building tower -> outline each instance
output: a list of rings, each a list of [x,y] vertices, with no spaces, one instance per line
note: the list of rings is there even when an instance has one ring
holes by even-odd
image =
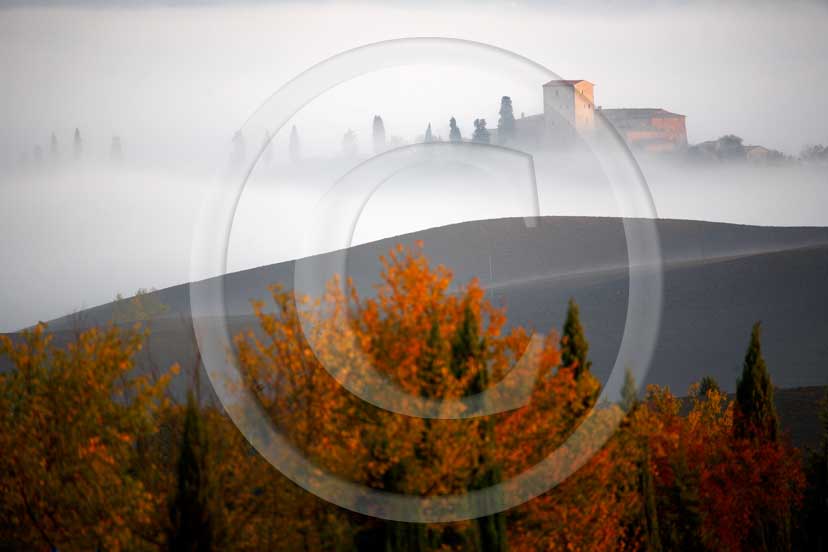
[[[544,124],[547,140],[553,145],[568,145],[573,143],[578,133],[591,131],[594,127],[594,84],[585,80],[553,80],[543,85],[544,113]]]

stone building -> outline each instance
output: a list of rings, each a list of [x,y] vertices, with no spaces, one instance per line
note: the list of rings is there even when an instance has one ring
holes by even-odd
[[[571,80],[554,80],[542,85],[544,113],[517,118],[515,122],[515,140],[518,145],[532,149],[553,148],[570,145],[576,141],[578,135],[590,132],[595,128],[595,115],[596,109],[614,126],[631,147],[650,152],[668,152],[684,150],[687,146],[685,116],[657,108],[638,108],[606,109],[596,108],[594,100],[594,84],[586,79]]]
[[[618,131],[631,147],[650,152],[668,152],[684,150],[687,146],[687,137],[685,121],[685,116],[667,111],[659,108],[624,108],[620,109],[602,109],[601,113]]]
[[[584,132],[591,131],[594,127],[594,84],[585,80],[553,80],[543,85],[544,124],[547,130],[553,140],[571,141],[574,136],[568,136],[569,133]]]
[[[594,127],[594,83],[577,78],[576,80],[554,80],[542,85],[544,113],[516,118],[515,127],[517,141],[525,146],[536,147],[554,147],[568,145],[574,143],[579,133],[591,131]]]

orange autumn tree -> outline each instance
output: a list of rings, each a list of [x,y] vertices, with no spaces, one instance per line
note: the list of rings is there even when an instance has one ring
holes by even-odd
[[[463,396],[490,366],[496,371],[507,367],[509,354],[517,354],[528,339],[519,329],[502,336],[504,314],[483,299],[483,291],[475,281],[455,294],[450,293],[451,274],[442,267],[432,271],[424,257],[400,248],[383,259],[383,279],[374,298],[361,299],[352,285],[347,297],[333,281],[324,297],[313,300],[301,297],[296,306],[291,295],[276,287],[272,289],[276,312],[265,312],[263,302],[255,305],[264,338],[251,331],[237,337],[239,363],[275,422],[294,444],[325,468],[373,486],[387,488],[389,472],[405,465],[405,475],[393,483],[399,492],[439,494],[463,488],[472,471],[478,468],[471,452],[475,447],[480,419],[432,420],[400,415],[375,407],[348,392],[325,370],[326,365],[364,367],[367,362],[413,397],[455,398]],[[482,343],[476,354],[466,358],[462,371],[457,367],[451,347],[462,324],[470,315]],[[305,328],[312,328],[314,348],[304,337],[300,317],[305,317]],[[346,377],[359,378],[359,372],[354,368]],[[428,454],[415,454],[417,450],[428,450]]]
[[[697,384],[691,388],[690,398],[682,400],[672,395],[668,389],[650,385],[646,403],[631,415],[630,435],[640,447],[647,446],[650,452],[647,461],[655,481],[661,544],[667,549],[686,549],[736,551],[756,549],[747,539],[759,516],[788,510],[800,500],[803,484],[802,469],[797,451],[785,440],[758,443],[735,436],[733,431],[734,403],[716,389],[709,389],[702,395]]]
[[[411,249],[400,246],[382,258],[381,279],[372,296],[362,297],[353,284],[332,279],[322,297],[297,299],[277,286],[272,288],[273,311],[260,302],[254,304],[260,327],[236,336],[237,357],[248,382],[280,431],[315,464],[330,472],[374,488],[412,495],[458,494],[519,475],[562,446],[578,427],[587,432],[578,445],[565,444],[561,461],[546,467],[561,482],[548,492],[504,514],[473,522],[428,527],[385,524],[365,547],[394,550],[457,549],[514,550],[652,550],[656,549],[747,550],[745,537],[759,511],[784,508],[796,501],[802,475],[793,450],[784,443],[749,444],[733,435],[733,407],[714,389],[685,405],[666,390],[651,388],[647,399],[625,414],[617,404],[603,404],[593,409],[601,384],[576,362],[563,363],[554,331],[540,339],[534,362],[534,380],[528,404],[509,412],[465,419],[426,419],[387,411],[350,392],[325,369],[334,366],[352,389],[364,389],[366,369],[375,369],[409,397],[452,399],[480,392],[503,381],[532,343],[529,330],[507,325],[505,309],[493,307],[476,281],[455,287],[450,270],[430,265],[419,247]],[[307,500],[297,522],[303,529],[325,526],[318,501]],[[776,479],[792,482],[783,493],[771,493],[760,482]],[[597,451],[591,445],[609,432],[618,429]],[[571,475],[566,466],[580,466]]]
[[[132,375],[134,354],[140,349],[143,335],[136,331],[123,331],[113,326],[106,330],[92,329],[81,333],[65,347],[56,346],[41,323],[16,341],[0,335],[0,357],[6,357],[11,367],[0,375],[0,517],[0,540],[32,549],[86,550],[93,549],[120,550],[135,542],[135,526],[147,521],[159,503],[135,474],[135,443],[154,431],[153,414],[159,405],[168,375],[154,382],[145,376]]]
[[[361,297],[352,284],[344,291],[335,278],[322,298],[297,298],[277,287],[271,288],[275,311],[269,313],[261,301],[254,304],[261,332],[251,330],[236,337],[239,365],[276,426],[311,460],[329,471],[376,488],[414,495],[454,494],[491,485],[503,476],[528,467],[563,439],[587,409],[599,386],[591,374],[575,380],[573,367],[558,369],[560,359],[555,332],[542,339],[536,362],[537,377],[529,406],[509,413],[462,419],[428,419],[398,414],[374,406],[348,392],[326,371],[325,366],[343,366],[352,385],[360,386],[361,370],[372,367],[411,397],[453,399],[481,392],[499,382],[523,355],[530,343],[530,334],[522,327],[507,328],[505,309],[493,307],[476,280],[452,290],[452,273],[444,267],[431,267],[419,248],[397,248],[381,259],[383,269],[373,297]],[[491,542],[493,549],[503,548],[505,530],[501,516],[473,529],[467,523],[451,529],[464,532],[471,543]]]
[[[530,468],[554,450],[563,456],[547,468],[559,483],[542,495],[509,512],[510,547],[514,550],[612,551],[637,548],[640,540],[637,531],[630,531],[630,521],[641,506],[636,484],[636,468],[639,452],[629,439],[624,426],[616,433],[624,415],[619,406],[611,403],[592,409],[590,424],[584,421],[600,391],[600,384],[589,371],[580,371],[577,359],[570,364],[559,366],[553,362],[544,362],[528,406],[511,413],[502,420],[497,430],[498,449],[508,477],[515,476]],[[576,429],[587,432],[575,444],[567,441]],[[568,467],[571,463],[580,467],[571,474]],[[605,435],[613,435],[607,442],[602,441]]]

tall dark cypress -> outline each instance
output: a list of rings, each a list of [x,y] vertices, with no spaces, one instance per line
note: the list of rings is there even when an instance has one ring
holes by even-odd
[[[464,316],[452,342],[452,370],[457,375],[462,374],[472,361],[485,362],[486,342],[480,337],[477,317],[468,303],[464,311]],[[476,534],[474,547],[482,552],[504,552],[508,549],[505,514],[501,512],[475,519]],[[487,419],[480,424],[481,442],[479,465],[484,468],[470,484],[471,490],[488,488],[500,482],[501,476],[498,466],[493,464],[493,455],[490,449],[494,441],[493,437],[494,429],[492,421]],[[484,392],[488,384],[488,374],[484,366],[477,371],[477,376],[470,383],[467,395]]]
[[[775,408],[772,383],[761,350],[761,322],[756,322],[752,329],[750,341],[744,361],[742,373],[737,384],[734,418],[734,436],[738,439],[748,439],[755,442],[775,443],[780,439],[778,415]],[[778,551],[791,550],[791,511],[778,514],[771,514],[767,512],[759,512],[748,534],[746,545],[750,550]],[[777,482],[767,481],[766,485],[773,485]]]
[[[295,164],[299,163],[301,160],[301,148],[300,141],[297,128],[293,124],[291,131],[289,139],[289,157],[291,162]]]
[[[59,157],[59,147],[57,137],[53,131],[50,138],[50,154],[52,161],[56,161]]]
[[[185,414],[181,445],[177,469],[177,490],[170,507],[170,527],[168,537],[168,547],[171,552],[205,552],[219,548],[216,537],[217,527],[217,518],[214,505],[214,492],[208,460],[208,441],[199,407],[189,393]]]
[[[263,141],[263,146],[262,158],[264,162],[269,165],[273,162],[273,158],[272,135],[269,130],[265,130],[265,133]]]
[[[78,128],[76,128],[74,133],[73,142],[73,153],[75,160],[80,159],[82,155],[83,149],[82,139]]]
[[[394,521],[386,521],[383,525],[384,532],[383,537],[384,541],[382,547],[385,552],[424,552],[428,551],[427,540],[427,528],[425,524]],[[383,487],[390,492],[400,492],[399,482],[404,480],[406,469],[404,462],[397,464],[386,472],[383,478]],[[369,546],[362,549],[369,550],[377,550]]]
[[[737,383],[736,404],[736,416],[734,422],[734,431],[737,437],[767,440],[775,442],[779,437],[779,423],[774,403],[772,383],[761,351],[761,322],[756,322],[752,329],[749,346],[744,359],[742,373]]]
[[[511,98],[508,96],[502,96],[499,113],[498,130],[497,138],[501,144],[507,144],[511,142],[514,137],[515,131],[515,120]]]
[[[561,339],[561,361],[563,366],[574,367],[574,375],[576,379],[589,370],[592,363],[588,359],[588,352],[589,348],[580,319],[578,306],[572,297],[568,303],[568,308]]]
[[[386,150],[386,134],[383,121],[380,115],[375,115],[373,120],[372,127],[373,148],[375,155]]]
[[[621,391],[621,401],[620,405],[624,412],[629,413],[637,407],[639,403],[638,391],[634,376],[631,370],[628,367],[625,371],[625,376],[623,385]]]
[[[458,142],[462,141],[462,135],[457,125],[455,117],[451,117],[449,123],[450,127],[450,131],[449,135],[450,141],[454,142]]]

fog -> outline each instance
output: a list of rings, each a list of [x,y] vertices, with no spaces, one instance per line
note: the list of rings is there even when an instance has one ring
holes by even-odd
[[[90,143],[106,148],[112,134],[122,134],[134,151],[150,149],[156,158],[193,157],[214,142],[228,141],[250,112],[277,88],[304,69],[332,55],[366,43],[407,36],[446,36],[491,43],[533,59],[565,78],[584,78],[596,83],[596,102],[606,107],[661,107],[687,115],[691,143],[733,132],[750,142],[796,154],[806,144],[828,142],[827,101],[828,67],[823,61],[828,41],[823,29],[828,9],[824,2],[739,2],[721,6],[717,3],[661,3],[658,8],[586,1],[572,8],[545,5],[513,6],[498,3],[408,4],[286,3],[267,6],[256,3],[197,5],[190,7],[96,7],[98,3],[76,3],[74,7],[14,7],[0,10],[0,147],[7,164],[37,143],[44,144],[52,131],[66,137],[76,127],[82,127]],[[430,81],[447,92],[465,84],[462,75]],[[487,109],[474,115],[495,116],[497,91]],[[401,84],[385,96],[411,87]]]
[[[202,201],[221,180],[233,152],[232,135],[267,97],[302,70],[338,52],[370,42],[403,36],[451,36],[496,44],[538,61],[565,78],[584,78],[596,83],[596,103],[608,107],[660,107],[686,115],[690,143],[734,133],[750,142],[796,154],[805,144],[828,143],[827,67],[822,58],[828,43],[822,28],[828,9],[822,4],[718,6],[703,4],[624,10],[595,3],[579,14],[569,7],[454,4],[446,6],[311,4],[252,4],[137,8],[79,3],[70,7],[0,8],[0,224],[3,285],[0,289],[0,331],[10,331],[111,300],[116,294],[177,284],[190,279],[191,244]],[[419,142],[429,122],[436,137],[448,138],[448,117],[455,116],[465,137],[471,136],[473,118],[484,117],[494,129],[501,95],[511,95],[517,116],[541,112],[540,84],[502,74],[435,63],[384,70],[353,80],[318,97],[276,134],[240,201],[230,242],[228,270],[239,270],[313,253],[303,239],[319,201],[335,180],[371,155],[372,116],[382,114],[388,139],[397,145]],[[812,166],[686,165],[638,156],[659,217],[784,226],[828,226],[826,169]],[[531,215],[531,205],[475,169],[442,173],[432,167],[394,177],[366,203],[354,235],[355,244],[427,227],[480,218]],[[537,180],[541,214],[616,216],[620,210],[605,177],[586,159],[571,165],[561,164]],[[267,123],[244,136],[248,162],[263,142]],[[289,129],[297,126],[303,161],[292,164],[288,154]],[[342,137],[349,128],[356,132],[356,156],[343,158]],[[112,137],[120,137],[124,160],[110,159]],[[84,151],[74,159],[73,129],[80,129]],[[56,133],[58,153],[51,155],[50,135]]]

